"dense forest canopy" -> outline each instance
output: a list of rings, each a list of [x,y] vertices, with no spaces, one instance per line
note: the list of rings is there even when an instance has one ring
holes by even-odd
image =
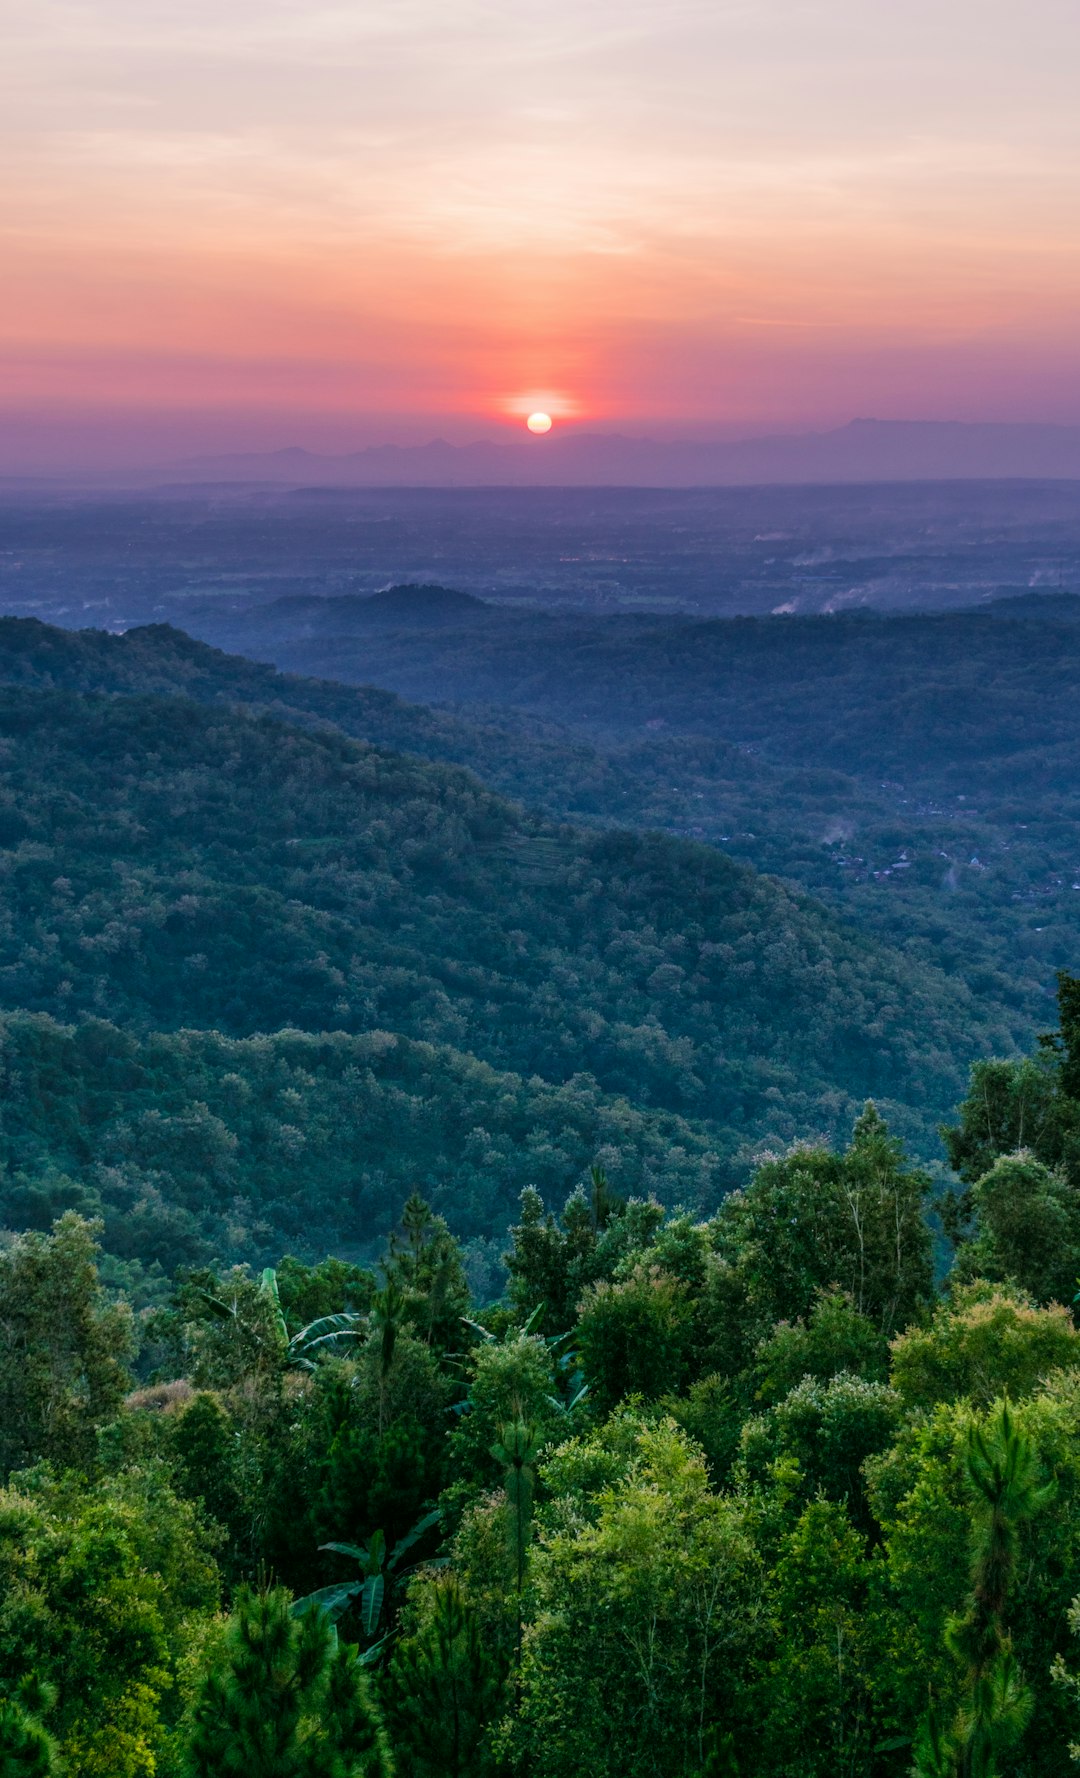
[[[197,1029],[140,1036],[96,1018],[63,1027],[44,1015],[13,1013],[0,1018],[0,1072],[4,1110],[0,1134],[0,1218],[8,1227],[46,1229],[65,1208],[102,1218],[109,1277],[136,1298],[158,1294],[176,1266],[212,1259],[269,1262],[287,1245],[308,1257],[331,1251],[372,1256],[409,1189],[418,1187],[466,1241],[466,1265],[480,1296],[498,1286],[503,1231],[525,1179],[553,1202],[594,1164],[604,1165],[618,1190],[704,1211],[713,1207],[743,1172],[720,1150],[711,1124],[606,1094],[588,1074],[560,1084],[496,1070],[470,1054],[380,1030],[361,1033],[285,1031],[239,1039]]]
[[[1060,1032],[1033,1059],[980,1064],[948,1142],[961,1183],[944,1208],[957,1260],[944,1289],[934,1282],[929,1182],[869,1105],[842,1147],[796,1147],[768,1162],[705,1219],[620,1194],[599,1167],[555,1217],[529,1188],[506,1239],[509,1285],[497,1303],[471,1301],[461,1247],[420,1195],[408,1197],[377,1268],[283,1257],[275,1268],[182,1267],[169,1300],[137,1317],[101,1288],[94,1226],[69,1209],[51,1230],[8,1239],[0,1266],[0,1755],[9,1770],[132,1778],[342,1773],[357,1778],[617,1778],[776,1778],[1066,1777],[1080,1722],[1080,1332],[1063,1298],[1080,1268],[1080,981],[1063,979]]]
[[[725,739],[652,727],[605,742],[516,710],[458,712],[415,705],[376,688],[304,679],[209,649],[166,625],[151,626],[114,637],[97,631],[62,632],[29,620],[0,620],[0,681],[15,685],[190,697],[210,704],[240,704],[296,724],[328,723],[370,743],[468,766],[490,785],[553,818],[588,825],[658,828],[708,842],[830,902],[843,916],[912,958],[941,968],[966,983],[1021,1044],[1044,1026],[1054,967],[1069,962],[1080,934],[1080,868],[1073,867],[1069,792],[1057,785],[1022,803],[943,796],[800,762],[780,765]]]
[[[287,677],[156,627],[117,637],[0,623],[0,1463],[0,1778],[708,1778],[1066,1778],[1080,1731],[1080,977],[1060,976],[1057,1030],[1018,1055],[1030,981],[1004,965],[1017,910],[973,891],[950,921],[934,913],[940,882],[913,865],[903,946],[883,944],[880,902],[857,928],[792,886],[821,866],[807,829],[844,796],[866,822],[883,818],[867,773],[748,754],[719,732],[576,733],[515,712],[421,710],[388,693]],[[735,806],[764,831],[789,885],[679,833]],[[1056,691],[1046,729],[1062,741],[1039,808],[1068,807],[1067,714]],[[811,696],[791,689],[790,747],[812,753]],[[963,963],[965,925],[990,910],[999,927]],[[1026,716],[998,751],[1003,776],[1025,756]],[[687,821],[689,785],[711,785],[713,816]],[[951,1116],[943,1138],[953,1181],[931,1157],[935,1123]]]
[[[0,692],[5,778],[0,820],[6,922],[0,934],[1,1002],[67,1023],[94,1017],[140,1034],[211,1029],[239,1039],[281,1030],[388,1033],[449,1047],[525,1079],[529,1095],[568,1089],[693,1121],[687,1147],[713,1156],[696,1184],[680,1176],[680,1196],[707,1205],[764,1140],[836,1134],[869,1093],[924,1142],[956,1096],[969,1058],[1010,1044],[1008,1025],[945,975],[846,929],[824,909],[710,848],[659,834],[557,827],[496,796],[466,772],[356,743],[324,725],[316,731],[180,697],[108,696],[10,686]],[[393,1166],[374,1141],[363,1163],[369,1172]]]
[[[546,687],[542,716],[523,708],[518,676],[499,681],[499,708],[447,709],[411,704],[385,690],[303,678],[209,649],[163,624],[113,637],[97,631],[61,632],[30,620],[0,620],[0,682],[124,693],[175,694],[214,704],[243,704],[295,724],[328,723],[370,743],[470,767],[489,785],[558,821],[656,828],[705,841],[828,903],[873,936],[965,981],[1022,1044],[1045,1025],[1055,969],[1070,964],[1080,940],[1080,856],[1076,849],[1076,701],[1071,691],[1078,627],[1056,622],[1058,607],[1080,601],[1043,594],[1000,606],[1030,613],[1023,624],[982,613],[934,620],[853,617],[719,626],[736,654],[748,634],[771,667],[727,684],[728,705],[705,733],[686,729],[680,678],[657,685],[648,641],[657,620],[622,624],[625,648],[603,664],[620,628],[606,619],[541,619],[492,611],[496,633],[542,624],[562,636],[571,679],[576,668],[566,637],[586,637],[603,674],[630,672],[644,699],[631,722],[600,735],[583,704],[569,706],[560,683]],[[807,632],[835,656],[823,690],[812,674],[788,687],[782,638]],[[388,648],[421,654],[443,644],[414,629],[409,638],[385,639],[356,666],[347,643],[320,663],[325,671],[382,673]],[[295,606],[320,609],[324,625],[339,621],[350,600],[306,598],[271,606],[282,628],[280,658],[289,659]],[[919,742],[900,759],[878,754],[907,745],[905,733]],[[954,672],[968,690],[956,694],[941,676]],[[765,711],[770,733],[739,740],[760,729]],[[989,646],[1004,629],[1009,647]],[[708,662],[689,673],[708,679]]]
[[[272,603],[232,617],[206,609],[193,620],[200,634],[293,670],[386,687],[412,698],[454,700],[484,727],[509,721],[560,725],[530,761],[511,738],[505,765],[484,774],[536,805],[590,820],[602,810],[700,837],[828,900],[867,929],[961,975],[979,992],[1019,1014],[1025,1042],[1043,1027],[1056,969],[1071,965],[1080,944],[1080,851],[1077,847],[1080,680],[1080,600],[1067,594],[1005,599],[976,611],[922,615],[838,611],[831,616],[715,620],[502,609],[494,606],[458,625],[380,631],[349,617],[364,601],[309,597],[300,622]]]

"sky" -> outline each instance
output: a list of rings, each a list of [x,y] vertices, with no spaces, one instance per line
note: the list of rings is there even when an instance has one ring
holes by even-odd
[[[564,427],[662,437],[735,437],[830,427],[856,417],[1080,421],[1080,5],[1066,0],[394,0],[0,0],[0,469],[291,445],[340,451],[372,442],[500,437],[539,408]]]

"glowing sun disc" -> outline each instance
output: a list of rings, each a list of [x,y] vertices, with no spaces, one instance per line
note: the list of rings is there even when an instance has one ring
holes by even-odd
[[[533,434],[541,434],[549,432],[553,423],[550,416],[542,412],[536,412],[528,416],[527,427]]]

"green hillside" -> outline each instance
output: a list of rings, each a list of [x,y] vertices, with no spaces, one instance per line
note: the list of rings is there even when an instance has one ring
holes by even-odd
[[[926,1147],[935,1121],[956,1099],[971,1055],[1008,1046],[1008,1034],[957,984],[840,926],[826,911],[712,849],[660,835],[553,827],[487,791],[468,773],[367,747],[326,728],[317,732],[180,698],[108,697],[7,687],[0,696],[4,776],[0,828],[5,920],[0,936],[0,1004],[69,1021],[103,1018],[141,1034],[190,1028],[240,1038],[283,1029],[361,1033],[379,1029],[465,1051],[493,1067],[558,1087],[585,1075],[600,1093],[700,1121],[723,1166],[708,1188],[713,1194],[763,1139],[835,1133],[868,1094],[895,1108],[900,1127]]]
[[[676,720],[603,740],[517,709],[457,711],[409,703],[386,690],[297,677],[202,644],[167,625],[149,626],[116,637],[97,631],[63,632],[30,620],[0,619],[0,682],[93,691],[169,693],[213,704],[241,704],[304,725],[329,723],[362,740],[470,767],[489,785],[557,819],[598,826],[650,827],[705,841],[829,903],[848,920],[907,956],[958,977],[1021,1044],[1044,1027],[1056,968],[1069,964],[1080,941],[1080,896],[1070,889],[1076,877],[1070,795],[1058,783],[1014,793],[999,759],[999,793],[981,798],[949,796],[918,779],[906,785],[815,763],[816,736],[801,732],[786,759],[709,734],[679,732]],[[850,691],[854,719],[868,723],[880,704],[878,674]],[[349,605],[352,601],[306,600],[303,607]],[[822,736],[829,742],[838,723],[822,719]],[[820,629],[842,635],[844,625],[824,619]],[[521,623],[491,608],[491,623]],[[923,635],[924,651],[933,654],[933,625]],[[1075,720],[1064,708],[1056,719],[1063,728]],[[728,626],[737,642],[745,626]],[[818,695],[799,688],[805,704]]]
[[[7,1014],[0,1023],[0,1050],[5,1106],[0,1138],[0,1224],[44,1228],[66,1208],[104,1217],[106,1246],[114,1258],[170,1271],[205,1260],[275,1260],[284,1247],[316,1258],[327,1252],[370,1254],[412,1190],[420,1190],[483,1255],[483,1239],[506,1227],[526,1182],[555,1202],[599,1160],[620,1192],[701,1208],[717,1203],[732,1176],[702,1123],[605,1095],[588,1076],[559,1085],[495,1070],[472,1055],[376,1030],[357,1035],[287,1031],[241,1039],[193,1030],[136,1037],[101,1019],[63,1027],[44,1015]]]
[[[590,818],[590,773],[597,772],[597,807],[700,837],[825,899],[874,935],[961,975],[976,992],[1012,1009],[1024,1042],[1045,1027],[1057,969],[1073,966],[1080,943],[1080,632],[1073,597],[1032,598],[961,613],[696,620],[507,610],[493,607],[455,627],[378,633],[349,614],[359,601],[324,599],[318,618],[306,601],[303,629],[293,628],[278,604],[231,616],[203,612],[192,619],[200,633],[299,672],[388,687],[410,698],[451,700],[490,721],[556,724],[559,744],[590,746],[604,763],[528,759],[510,743],[516,782],[527,799]]]

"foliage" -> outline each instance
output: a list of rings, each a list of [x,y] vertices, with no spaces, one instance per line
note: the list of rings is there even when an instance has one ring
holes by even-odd
[[[1026,1728],[1035,1701],[1020,1672],[1003,1618],[1015,1577],[1019,1526],[1047,1503],[1055,1490],[1040,1479],[1038,1459],[1030,1440],[1016,1424],[1005,1401],[987,1424],[969,1426],[965,1468],[973,1498],[972,1591],[966,1614],[950,1620],[945,1633],[948,1649],[964,1670],[964,1696],[951,1729],[945,1731],[932,1709],[919,1740],[915,1769],[918,1778],[992,1778],[1000,1769],[1001,1754],[1009,1752]]]
[[[958,1275],[1011,1281],[1040,1302],[1071,1303],[1080,1273],[1080,1185],[1021,1150],[1016,1155],[1000,1157],[972,1186],[970,1196],[974,1233],[959,1251]]]
[[[487,1778],[495,1771],[489,1736],[502,1700],[500,1675],[485,1642],[478,1615],[455,1574],[427,1572],[411,1589],[409,1615],[403,1636],[396,1645],[385,1690],[387,1723],[404,1769],[413,1778]]]
[[[124,1304],[107,1303],[96,1273],[96,1228],[70,1211],[59,1220],[52,1235],[26,1233],[0,1253],[0,1478],[6,1478],[12,1470],[39,1457],[84,1463],[93,1452],[95,1427],[115,1412],[129,1383],[126,1363],[133,1351],[131,1317]]]
[[[185,1771],[194,1778],[389,1778],[391,1766],[382,1728],[354,1651],[338,1643],[323,1613],[315,1609],[294,1616],[282,1588],[258,1593],[241,1590],[224,1633],[213,1647],[190,1713]]]
[[[843,1155],[824,1148],[798,1147],[785,1157],[760,1166],[749,1186],[726,1200],[718,1225],[721,1244],[736,1254],[752,1281],[751,1296],[770,1325],[787,1316],[807,1316],[819,1291],[835,1287],[847,1292],[857,1312],[887,1335],[907,1324],[931,1294],[930,1239],[924,1212],[930,1182],[924,1173],[906,1166],[902,1151],[873,1105],[868,1105],[855,1125],[851,1143]]]
[[[43,1710],[50,1707],[54,1700],[48,1688],[31,1678],[14,1688],[12,1695],[0,1697],[0,1778],[53,1778],[58,1769],[55,1743],[40,1720]]]
[[[1041,1310],[1016,1286],[979,1280],[957,1287],[925,1326],[912,1326],[893,1342],[892,1382],[909,1407],[929,1407],[938,1402],[966,1398],[985,1406],[1003,1393],[1015,1400],[1027,1395],[1054,1369],[1080,1366],[1080,1337],[1067,1311],[1055,1305]]]
[[[87,1778],[152,1778],[168,1721],[179,1664],[186,1648],[199,1639],[218,1598],[212,1539],[197,1513],[173,1493],[166,1473],[152,1462],[143,1469],[93,1483],[73,1472],[54,1479],[46,1469],[34,1470],[0,1496],[0,1690],[10,1697],[29,1670],[52,1690],[45,1717],[64,1764]]]
[[[696,1774],[724,1768],[718,1761],[746,1706],[741,1686],[759,1626],[760,1582],[755,1555],[737,1503],[711,1495],[702,1458],[672,1423],[639,1433],[622,1475],[600,1490],[588,1518],[558,1513],[542,1536],[534,1558],[535,1614],[525,1642],[519,1746],[538,1778],[561,1778],[561,1774]]]
[[[599,1406],[610,1408],[630,1394],[653,1400],[668,1391],[680,1391],[685,1381],[691,1334],[691,1305],[685,1284],[661,1270],[643,1265],[628,1278],[614,1283],[604,1281],[590,1286],[582,1301],[577,1330],[582,1362]]]
[[[793,1322],[781,1321],[760,1343],[755,1354],[754,1371],[757,1397],[771,1402],[782,1398],[806,1376],[826,1382],[843,1372],[881,1383],[888,1377],[888,1342],[870,1320],[856,1309],[850,1294],[836,1289],[820,1290],[805,1320]]]
[[[941,1114],[952,1099],[981,1013],[944,974],[847,931],[829,913],[712,849],[666,835],[555,827],[496,796],[463,771],[368,747],[324,726],[316,732],[184,699],[0,689],[7,800],[0,836],[8,920],[0,940],[0,991],[6,1004],[70,1021],[109,1018],[140,1036],[194,1029],[240,1039],[288,1028],[436,1042],[558,1091],[586,1075],[606,1100],[628,1098],[702,1125],[728,1184],[763,1137],[782,1143],[821,1129],[834,1134],[868,1092]],[[199,1144],[211,1169],[229,1169],[234,1132],[225,1112],[192,1093],[166,1137],[170,1145]],[[306,1132],[277,1100],[274,1142],[295,1160]],[[474,1121],[462,1134],[498,1151],[497,1133]]]

